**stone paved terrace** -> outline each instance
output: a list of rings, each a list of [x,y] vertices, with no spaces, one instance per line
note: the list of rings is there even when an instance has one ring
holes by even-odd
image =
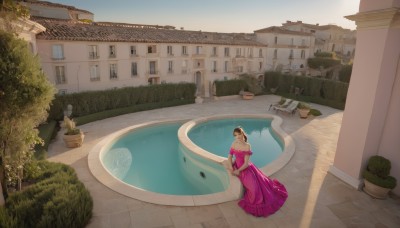
[[[256,96],[254,100],[247,101],[237,99],[213,101],[202,104],[193,104],[128,114],[91,123],[81,126],[86,135],[84,144],[81,148],[73,149],[67,149],[63,144],[60,131],[55,141],[49,146],[49,160],[65,163],[75,168],[79,178],[89,190],[94,200],[93,217],[88,227],[111,227],[115,228],[124,227],[216,227],[220,228],[225,227],[336,227],[400,227],[400,200],[391,198],[384,200],[373,199],[363,192],[354,189],[327,172],[334,158],[343,112],[338,110],[315,104],[311,104],[324,114],[319,117],[315,117],[304,120],[298,117],[279,114],[283,119],[282,128],[293,137],[296,145],[296,152],[290,162],[282,169],[276,173],[272,177],[280,180],[287,188],[289,195],[288,200],[278,212],[267,218],[256,218],[245,213],[237,205],[237,201],[228,202],[209,206],[185,207],[156,205],[129,198],[113,191],[101,184],[93,177],[88,168],[87,156],[92,147],[105,136],[128,126],[154,120],[183,119],[200,117],[219,114],[255,114],[266,113],[270,104],[279,101],[278,95]]]

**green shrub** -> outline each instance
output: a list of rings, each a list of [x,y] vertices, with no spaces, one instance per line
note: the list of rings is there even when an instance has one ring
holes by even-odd
[[[328,68],[333,66],[340,65],[340,60],[338,60],[327,58],[323,58],[317,57],[315,58],[309,58],[307,61],[309,67],[315,69],[320,69],[321,65],[324,68]]]
[[[15,218],[9,215],[5,207],[1,206],[0,207],[0,227],[9,228],[19,227],[17,226],[17,222]]]
[[[36,176],[36,183],[19,192],[10,195],[6,202],[6,213],[18,224],[14,227],[84,227],[88,224],[92,214],[93,202],[89,193],[85,187],[78,179],[73,169],[67,165],[56,163],[52,163],[45,161],[39,161],[38,164],[41,170],[40,174]],[[0,221],[1,227],[9,227],[3,225],[9,220]],[[3,216],[0,210],[0,218]]]
[[[249,92],[254,93],[252,94],[258,95],[262,94],[263,90],[260,84],[259,83],[258,79],[253,75],[245,74],[243,74],[239,76],[240,80],[244,80],[246,82],[246,86]]]
[[[392,189],[396,187],[397,183],[397,180],[393,177],[392,176],[388,176],[385,178],[381,178],[368,171],[369,170],[364,170],[363,175],[364,178],[370,182],[381,187],[386,188]]]
[[[267,91],[268,91],[272,88],[275,88],[279,86],[279,79],[282,74],[280,72],[274,71],[266,71],[264,75],[264,86]]]
[[[232,80],[228,80],[220,81],[218,80],[214,82],[215,84],[216,92],[216,96],[220,96],[239,95],[240,90],[247,90],[248,88],[247,84],[244,80],[234,79]]]
[[[332,58],[333,56],[334,55],[330,52],[318,52],[314,53],[315,58],[316,57],[327,58]]]
[[[314,116],[319,116],[323,114],[319,111],[320,110],[315,109],[310,109],[309,115],[310,114]]]
[[[347,65],[343,66],[341,70],[339,72],[339,80],[343,82],[348,83],[350,82],[351,75],[352,73],[352,69],[353,65],[351,64],[352,65]]]
[[[73,106],[72,117],[78,117],[109,110],[128,107],[142,104],[167,102],[180,100],[184,100],[194,102],[196,87],[194,83],[179,83],[177,84],[163,84],[146,86],[132,87],[101,91],[92,91],[62,95],[58,95],[52,103],[49,113],[49,119],[54,120],[62,120],[63,116],[63,111],[69,103]]]
[[[369,158],[367,166],[367,170],[371,172],[373,174],[377,176],[382,178],[386,178],[390,173],[391,166],[391,162],[387,159],[381,156],[377,155]]]

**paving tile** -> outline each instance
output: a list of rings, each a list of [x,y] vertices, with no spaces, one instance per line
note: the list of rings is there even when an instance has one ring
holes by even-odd
[[[79,178],[89,190],[94,202],[93,217],[88,227],[174,227],[178,228],[231,227],[336,227],[399,227],[400,221],[400,201],[395,199],[379,200],[373,199],[364,193],[356,190],[327,172],[333,162],[343,114],[342,111],[315,104],[312,105],[322,112],[323,116],[302,120],[296,116],[278,115],[283,119],[282,128],[293,137],[296,145],[296,151],[293,157],[286,166],[271,176],[283,182],[289,193],[289,198],[280,210],[267,218],[257,218],[245,213],[237,204],[238,200],[209,206],[187,207],[164,206],[152,204],[129,198],[113,191],[98,182],[88,169],[87,156],[92,147],[107,135],[131,125],[143,123],[148,121],[184,118],[189,119],[217,114],[235,113],[242,114],[276,113],[267,110],[268,105],[279,101],[280,96],[256,96],[252,101],[237,100],[217,101],[208,102],[201,105],[193,104],[146,111],[119,116],[94,122],[79,127],[86,133],[85,141],[82,147],[75,149],[69,149],[64,146],[61,131],[49,147],[49,160],[71,165],[75,170]]]

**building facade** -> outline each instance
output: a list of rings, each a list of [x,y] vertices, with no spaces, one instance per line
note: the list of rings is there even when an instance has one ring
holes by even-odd
[[[69,93],[94,90],[100,90],[152,84],[167,83],[192,82],[196,83],[198,95],[206,97],[210,96],[212,84],[215,80],[221,80],[232,79],[243,73],[262,74],[265,70],[266,45],[256,41],[242,34],[227,34],[177,30],[170,26],[159,26],[112,23],[87,23],[71,20],[59,20],[39,18],[33,18],[39,23],[45,26],[47,30],[37,36],[38,47],[43,69],[50,81],[56,85],[60,93]]]
[[[257,41],[261,43],[267,44],[266,70],[272,70],[295,73],[296,72],[305,72],[307,68],[307,58],[313,57],[313,53],[315,42],[314,36],[311,33],[288,30],[280,27],[273,26],[255,31]]]

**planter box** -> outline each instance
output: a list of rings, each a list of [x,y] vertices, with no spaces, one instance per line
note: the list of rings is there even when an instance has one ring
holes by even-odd
[[[300,117],[305,119],[306,118],[307,118],[310,111],[310,109],[298,109]]]
[[[386,199],[388,195],[388,194],[391,189],[381,187],[374,184],[365,179],[364,180],[364,185],[365,183],[363,190],[369,195],[375,198],[380,199]]]
[[[65,143],[65,145],[69,148],[73,148],[80,147],[82,145],[84,137],[84,134],[81,132],[80,134],[74,135],[63,135],[63,139]]]
[[[252,100],[254,98],[254,94],[253,93],[245,92],[244,94],[243,92],[242,98],[245,100]]]

